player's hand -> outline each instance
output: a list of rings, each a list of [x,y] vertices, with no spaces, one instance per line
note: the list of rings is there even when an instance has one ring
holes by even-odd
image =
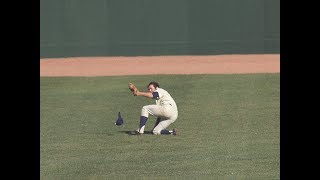
[[[129,83],[128,86],[131,91],[135,97],[136,96],[137,96],[139,91],[133,83]]]

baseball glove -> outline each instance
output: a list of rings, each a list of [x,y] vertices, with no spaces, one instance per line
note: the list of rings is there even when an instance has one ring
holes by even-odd
[[[131,90],[134,96],[137,96],[137,94],[139,91],[133,83],[129,83],[128,85],[130,90]]]

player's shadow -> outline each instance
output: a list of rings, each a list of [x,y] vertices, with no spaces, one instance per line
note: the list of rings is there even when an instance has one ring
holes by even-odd
[[[124,133],[130,135],[141,135],[139,134],[138,134],[134,131],[120,131],[118,132]],[[152,131],[144,131],[144,134],[153,135]]]

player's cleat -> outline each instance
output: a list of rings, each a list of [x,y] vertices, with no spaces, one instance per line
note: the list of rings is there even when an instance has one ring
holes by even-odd
[[[140,129],[134,131],[135,136],[136,135],[142,135],[144,133],[140,133],[139,130]]]
[[[177,129],[175,127],[172,132],[173,135],[177,135]]]

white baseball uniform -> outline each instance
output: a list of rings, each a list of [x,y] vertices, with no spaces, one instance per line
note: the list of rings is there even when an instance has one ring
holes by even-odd
[[[157,124],[153,130],[153,133],[157,135],[162,133],[160,132],[165,129],[177,119],[178,115],[178,111],[177,106],[174,100],[171,96],[167,91],[163,89],[158,87],[153,93],[154,97],[155,100],[156,98],[156,104],[154,105],[147,105],[142,108],[141,112],[141,116],[144,116],[148,118],[149,113],[150,114],[159,118],[160,122]],[[140,133],[144,133],[144,130],[145,126],[142,126],[139,130]]]

